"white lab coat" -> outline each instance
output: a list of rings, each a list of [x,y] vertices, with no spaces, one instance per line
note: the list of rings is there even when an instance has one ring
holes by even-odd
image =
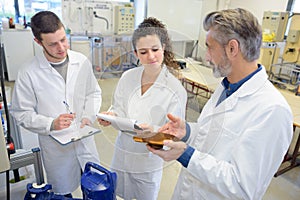
[[[289,106],[284,98],[274,86],[267,80],[268,78],[264,68],[245,83],[233,94],[216,107],[218,99],[223,90],[223,86],[220,85],[205,106],[200,115],[197,123],[190,123],[191,127],[191,136],[187,142],[196,149],[190,160],[187,168],[183,168],[180,175],[172,198],[181,200],[192,199],[221,200],[228,199],[232,200],[239,199],[249,199],[258,200],[262,198],[273,176],[279,167],[291,141],[293,132],[292,127],[293,117]]]
[[[20,70],[16,81],[12,99],[12,114],[20,125],[29,130],[38,134],[39,144],[41,149],[42,157],[47,177],[47,182],[53,186],[53,191],[62,194],[73,192],[80,185],[80,170],[83,170],[87,161],[99,163],[99,158],[93,136],[84,139],[67,145],[61,145],[49,136],[52,121],[60,115],[67,112],[66,108],[62,101],[67,101],[70,107],[71,111],[76,113],[76,119],[79,124],[82,118],[88,118],[93,122],[96,118],[96,113],[99,112],[101,104],[101,90],[93,73],[91,64],[87,58],[82,54],[70,50],[68,51],[69,61],[66,82],[62,77],[48,62],[43,54],[37,56]]]
[[[179,81],[169,72],[164,65],[155,83],[141,96],[141,80],[144,67],[142,66],[124,72],[118,83],[114,96],[112,111],[119,116],[137,120],[140,123],[146,123],[154,126],[159,127],[167,122],[167,113],[172,113],[183,118],[185,117],[185,113],[187,97],[186,91]],[[112,169],[118,172],[117,194],[124,199],[152,200],[157,198],[162,175],[163,161],[162,159],[148,151],[145,144],[135,142],[129,133],[120,132],[116,141],[116,146],[112,163]]]

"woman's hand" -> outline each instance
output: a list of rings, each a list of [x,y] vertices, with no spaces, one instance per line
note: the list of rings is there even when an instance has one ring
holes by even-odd
[[[97,119],[100,125],[104,126],[105,127],[111,125],[111,123],[110,122],[105,120],[98,117]],[[106,112],[101,112],[101,114],[112,115],[112,116],[116,116],[117,115],[113,112],[108,112],[104,111]]]

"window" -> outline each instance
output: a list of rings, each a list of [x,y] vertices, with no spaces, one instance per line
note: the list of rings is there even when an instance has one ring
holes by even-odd
[[[61,0],[18,0],[16,5],[14,2],[16,1],[8,0],[0,0],[0,7],[1,11],[0,16],[2,18],[12,18],[14,22],[14,23],[18,23],[20,19],[25,17],[26,21],[28,22],[35,13],[44,10],[48,10],[52,11],[58,15],[60,18],[61,16]]]
[[[291,11],[295,13],[300,13],[300,0],[293,0],[293,5],[292,3]]]
[[[32,16],[37,12],[44,10],[49,10],[55,13],[61,18],[62,16],[61,0],[19,0],[15,1],[11,0],[0,0],[0,18],[12,18],[14,22],[14,23],[18,23],[20,16],[23,20],[24,16],[25,16],[26,21],[29,22]],[[111,1],[124,2],[133,2],[133,0],[113,0]],[[14,2],[18,2],[16,6]],[[84,0],[79,0],[82,1],[86,1]],[[72,1],[74,0],[70,0],[68,1]],[[98,0],[101,1],[103,0]]]

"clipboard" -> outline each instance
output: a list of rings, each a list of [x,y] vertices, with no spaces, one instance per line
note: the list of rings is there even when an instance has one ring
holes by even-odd
[[[75,142],[82,139],[93,135],[99,133],[101,133],[101,130],[91,126],[87,125],[86,125],[82,128],[77,129],[75,125],[71,125],[70,127],[62,130],[56,131],[51,131],[50,135],[54,140],[63,145],[66,145],[72,142]]]
[[[99,113],[96,115],[98,119],[99,118],[110,122],[113,127],[118,130],[135,134],[136,134],[137,129],[142,131],[143,129],[139,127],[136,123],[137,123],[137,120],[125,118],[120,117],[116,116]]]

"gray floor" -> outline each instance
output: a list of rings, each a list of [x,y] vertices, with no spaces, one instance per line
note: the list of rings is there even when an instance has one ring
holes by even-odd
[[[299,166],[283,174],[278,177],[274,177],[263,199],[264,200],[300,200],[300,166]],[[110,127],[105,128],[101,127],[102,133],[95,136],[96,142],[100,156],[101,161],[103,166],[108,168],[111,162],[112,154],[113,156],[114,143],[117,133],[117,131]],[[173,192],[180,170],[181,166],[176,162],[171,162],[169,163],[165,163],[164,168],[163,177],[159,194],[158,200],[169,200]],[[118,80],[118,78],[108,78],[106,79],[100,79],[99,83],[102,89],[102,94],[103,100],[102,104],[101,111],[104,111],[108,109],[111,103],[111,98],[115,87]],[[188,99],[189,101],[187,113],[187,121],[195,121],[198,116],[200,111],[199,107],[203,106],[207,102],[203,99],[196,99],[192,97]],[[19,183],[23,185],[16,185],[11,187],[15,188],[12,192],[14,197],[19,196],[16,198],[12,198],[12,200],[17,199],[23,199],[19,197],[24,197],[26,191],[24,183]],[[74,197],[81,198],[82,194],[79,188],[74,193]],[[0,199],[5,199],[5,190],[0,191]],[[5,83],[8,85],[13,86],[13,83]],[[300,134],[298,129],[295,135]],[[115,77],[115,75],[111,76],[105,76],[108,77]],[[33,142],[35,138],[29,140]],[[295,138],[294,138],[292,146],[295,142]]]
[[[278,177],[274,177],[263,199],[266,200],[300,200],[300,167],[297,167],[283,174]],[[96,135],[96,144],[97,144],[103,166],[109,167],[113,153],[114,141],[117,133],[114,129],[110,128],[103,128],[102,126],[103,134]],[[165,164],[162,182],[158,200],[166,200],[170,199],[180,171],[181,166],[176,162],[165,163]],[[103,101],[101,110],[107,110],[111,103],[111,98],[116,84],[118,80],[117,78],[110,78],[108,79],[101,79],[99,83],[102,89],[103,95]],[[198,101],[194,98],[190,98],[189,104],[189,108],[187,112],[187,120],[192,121],[197,119],[199,112],[197,112],[197,103],[199,103],[200,107],[206,102],[203,99]],[[294,146],[294,140],[293,143]]]

